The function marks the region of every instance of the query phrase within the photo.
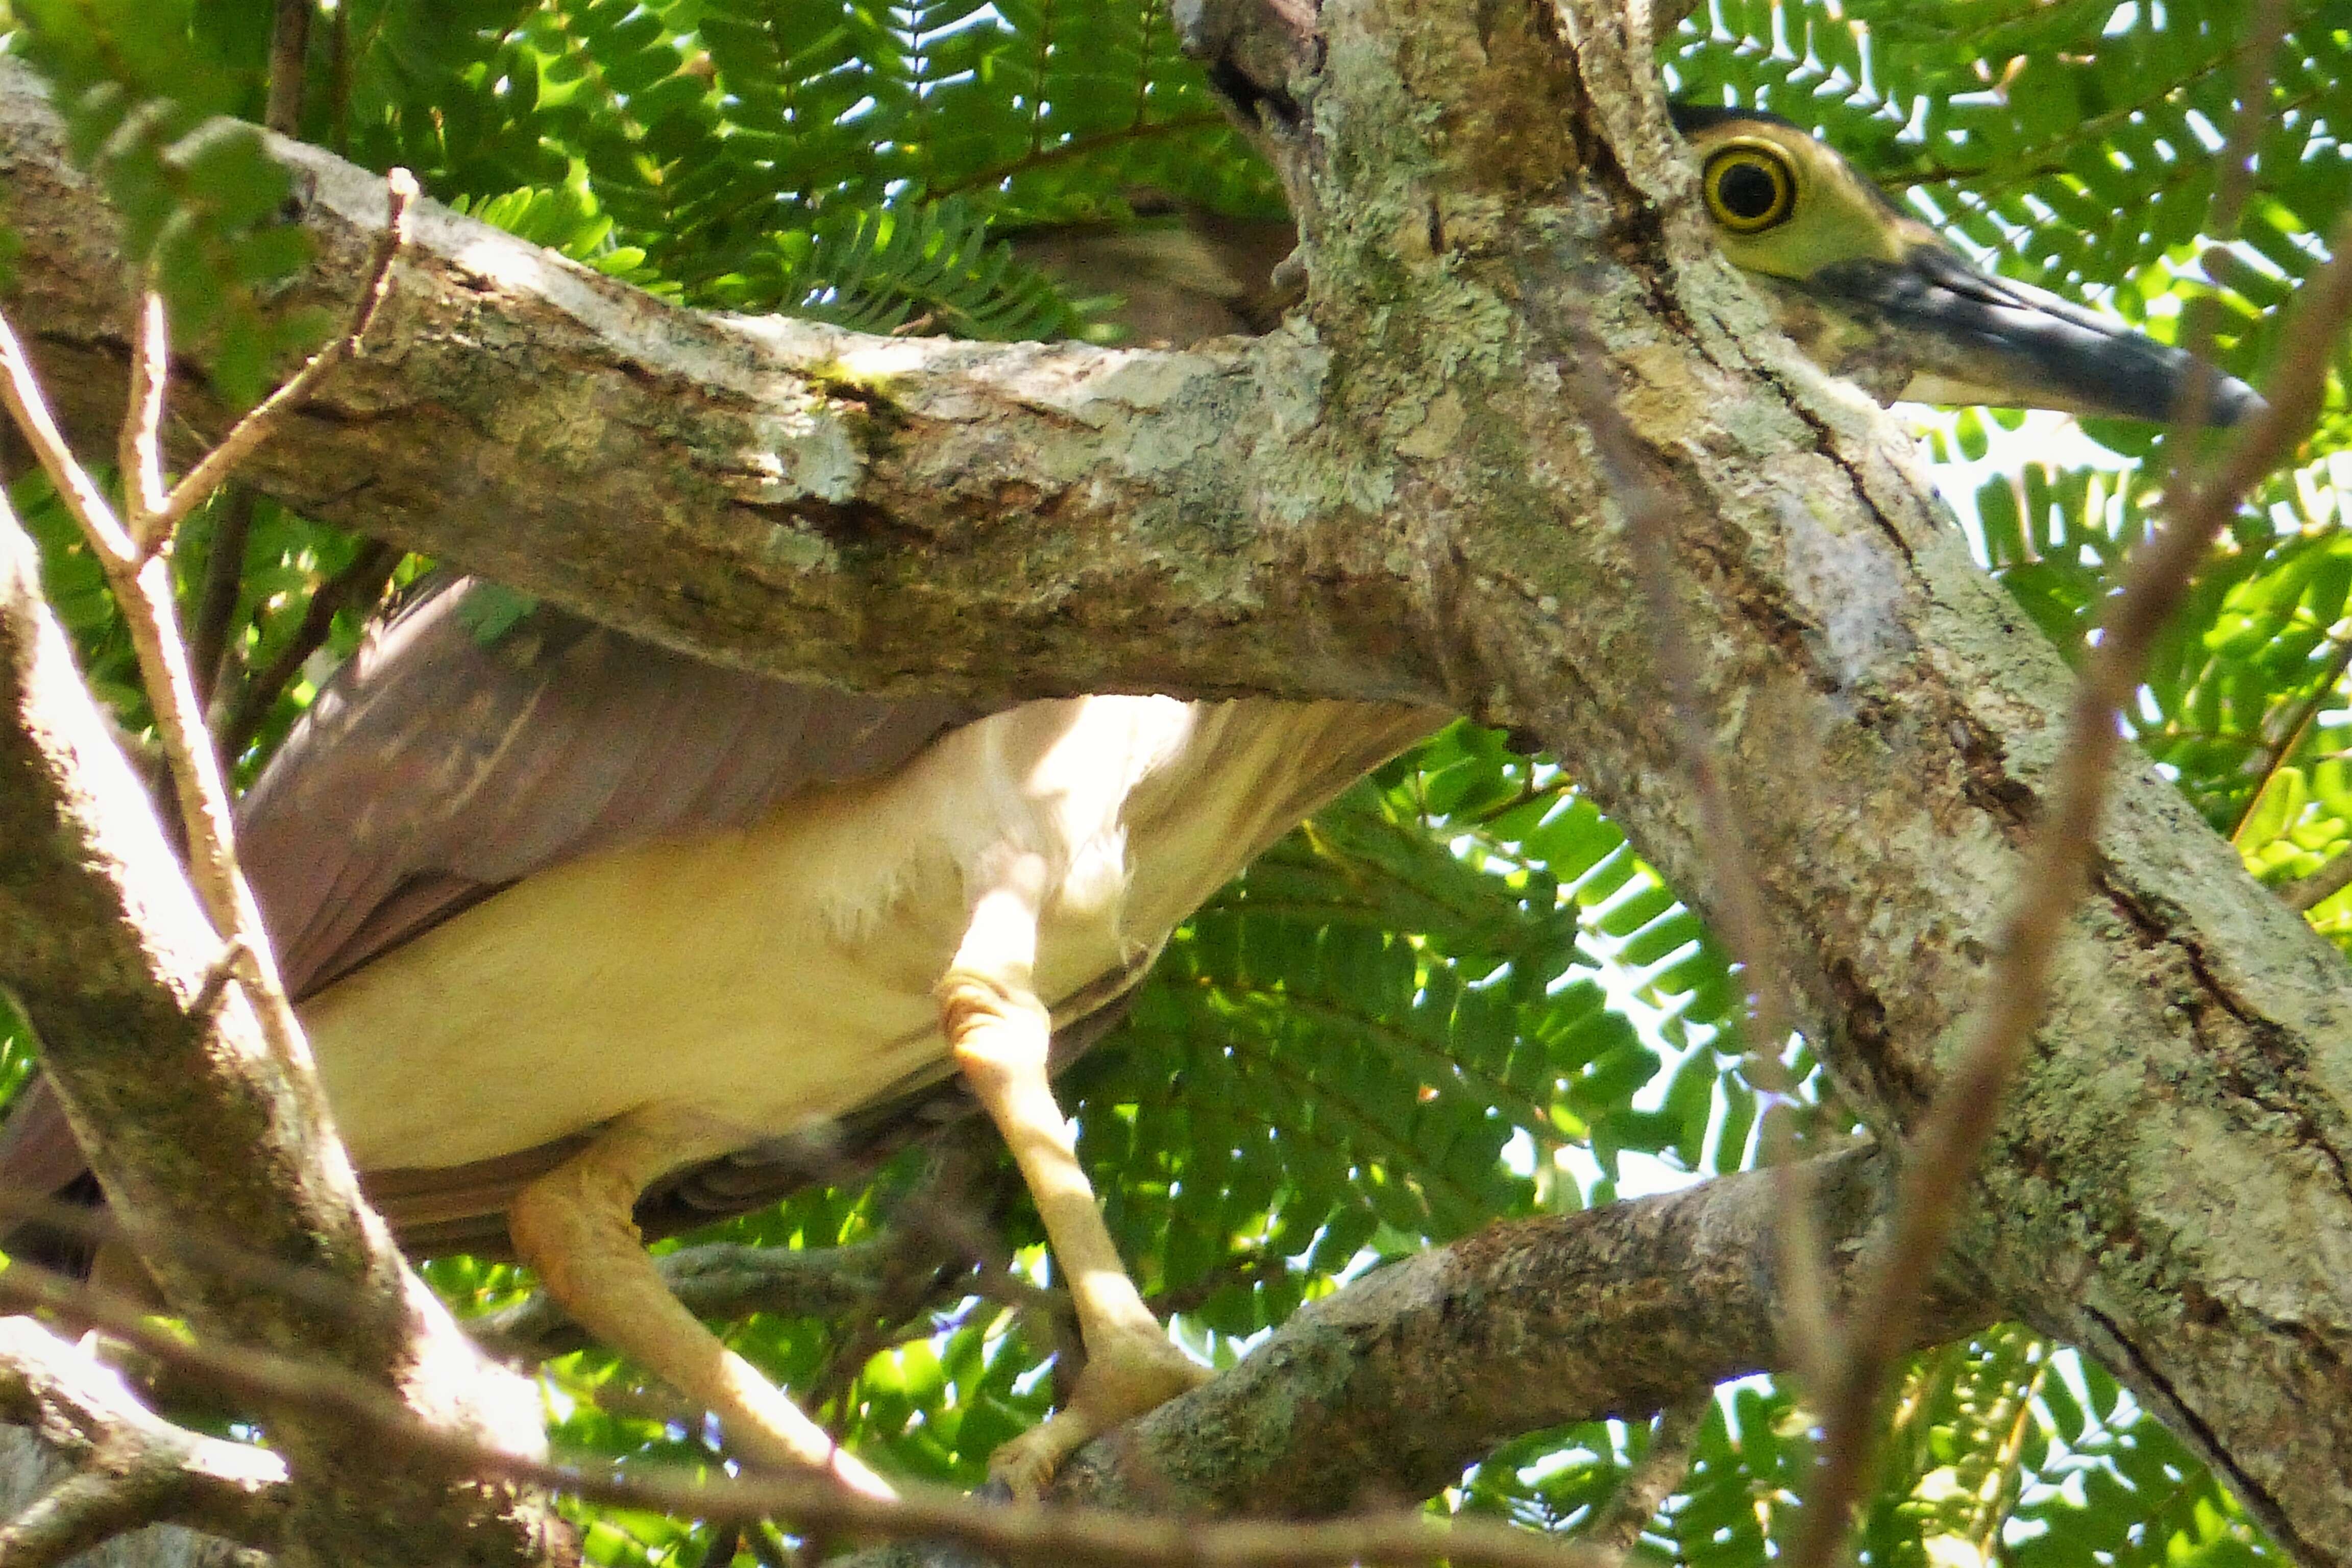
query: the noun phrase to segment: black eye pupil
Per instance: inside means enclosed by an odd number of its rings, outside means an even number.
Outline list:
[[[1748,220],[1761,219],[1772,212],[1780,198],[1780,184],[1771,173],[1756,162],[1738,162],[1721,171],[1716,192],[1722,207],[1734,217]]]

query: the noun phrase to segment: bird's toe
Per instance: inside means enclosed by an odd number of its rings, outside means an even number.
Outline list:
[[[1002,1445],[990,1458],[991,1478],[1006,1485],[1019,1501],[1040,1499],[1066,1458],[1090,1439],[1193,1389],[1213,1375],[1213,1370],[1192,1359],[1160,1332],[1120,1334],[1108,1343],[1093,1349],[1067,1406],[1039,1426]]]
[[[1002,1444],[989,1458],[990,1479],[1005,1487],[1016,1502],[1033,1502],[1040,1500],[1067,1456],[1095,1435],[1091,1428],[1073,1424],[1066,1411]]]

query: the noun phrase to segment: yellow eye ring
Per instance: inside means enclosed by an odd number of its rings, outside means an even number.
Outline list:
[[[1792,216],[1797,191],[1795,171],[1784,154],[1768,143],[1744,142],[1723,147],[1708,157],[1702,173],[1702,192],[1709,212],[1716,221],[1735,234],[1754,236],[1785,222]]]

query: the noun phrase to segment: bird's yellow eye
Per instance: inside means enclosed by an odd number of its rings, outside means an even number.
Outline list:
[[[1757,144],[1738,144],[1721,149],[1709,157],[1703,169],[1702,187],[1707,208],[1717,221],[1736,234],[1754,235],[1786,222],[1792,214],[1796,194],[1795,172],[1778,149]]]

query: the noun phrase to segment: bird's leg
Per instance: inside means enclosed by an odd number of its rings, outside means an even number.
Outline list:
[[[634,1113],[612,1125],[587,1149],[527,1187],[510,1206],[509,1229],[519,1257],[537,1270],[547,1292],[605,1345],[628,1356],[719,1416],[730,1443],[752,1460],[789,1468],[823,1470],[852,1489],[877,1497],[895,1496],[887,1483],[848,1452],[750,1363],[730,1350],[674,1297],[646,1252],[631,1215],[637,1198],[654,1180],[687,1163],[736,1148],[742,1139],[704,1118],[656,1109]]]
[[[960,1068],[1013,1152],[1046,1230],[1058,1270],[1071,1289],[1087,1360],[1068,1404],[1043,1425],[1003,1445],[991,1458],[991,1473],[1024,1499],[1037,1497],[1063,1460],[1088,1439],[1195,1386],[1210,1374],[1169,1341],[1126,1271],[1076,1153],[1067,1123],[1051,1091],[1048,1071],[1051,1017],[1032,989],[1038,910],[1045,879],[1042,862],[1013,868],[978,900],[963,942],[940,989],[944,1031]]]

